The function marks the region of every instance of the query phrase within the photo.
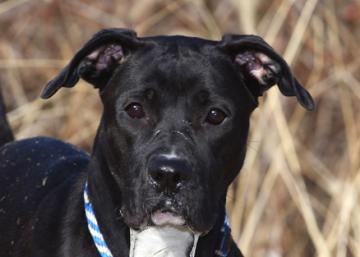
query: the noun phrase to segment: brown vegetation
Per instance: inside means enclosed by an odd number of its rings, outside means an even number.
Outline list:
[[[40,100],[38,95],[45,82],[53,77],[92,34],[103,27],[131,27],[140,35],[167,34],[184,34],[219,39],[224,32],[260,34],[281,53],[293,68],[295,74],[315,98],[317,105],[316,112],[306,113],[293,98],[288,99],[280,95],[275,87],[267,93],[253,117],[251,126],[252,130],[246,162],[241,174],[229,191],[228,206],[234,236],[245,255],[254,257],[301,256],[337,257],[360,256],[360,66],[359,50],[360,32],[360,3],[355,0],[298,0],[247,1],[243,0],[141,0],[137,1],[43,0],[11,0],[0,2],[0,72],[1,88],[4,92],[9,111],[9,118],[18,138],[40,135],[50,135],[65,140],[90,150],[101,111],[101,105],[94,89],[82,82],[72,90],[64,89],[49,101]]]

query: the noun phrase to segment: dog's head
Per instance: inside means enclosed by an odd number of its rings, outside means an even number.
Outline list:
[[[178,36],[166,36],[139,38],[133,31],[118,29],[110,29],[98,32],[74,57],[66,68],[53,80],[47,85],[42,94],[43,98],[48,98],[62,87],[73,87],[81,77],[99,89],[104,108],[97,144],[107,145],[103,148],[109,173],[121,191],[123,220],[131,227],[136,228],[145,225],[157,225],[168,224],[187,225],[196,231],[203,232],[211,229],[224,204],[227,188],[238,173],[243,163],[245,155],[250,115],[258,103],[257,98],[276,83],[284,96],[295,96],[301,105],[310,110],[314,108],[313,100],[309,94],[293,76],[286,62],[261,37],[242,35],[227,35],[220,41],[211,41],[203,39]]]

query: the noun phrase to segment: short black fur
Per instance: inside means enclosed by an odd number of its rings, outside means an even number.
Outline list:
[[[236,55],[248,50],[265,54],[281,68],[276,74],[279,88],[284,95],[295,96],[304,107],[312,110],[314,105],[310,95],[295,79],[285,61],[258,36],[226,36],[221,42],[180,36],[164,36],[140,38],[132,31],[121,29],[109,29],[98,32],[74,57],[58,76],[47,84],[42,94],[42,98],[48,98],[62,87],[73,87],[81,77],[99,89],[104,109],[91,155],[58,140],[47,138],[33,138],[7,144],[0,149],[0,256],[57,256],[99,256],[88,231],[84,215],[82,195],[85,182],[89,183],[89,193],[97,218],[105,239],[115,257],[127,257],[129,253],[129,227],[138,229],[151,224],[151,213],[167,208],[183,217],[190,228],[203,234],[199,241],[196,257],[215,256],[215,250],[219,244],[224,213],[227,188],[239,172],[245,157],[250,115],[257,105],[257,96],[253,87],[258,87],[259,92],[271,87],[272,83],[260,89],[261,85],[235,62]],[[165,157],[172,156],[158,167],[175,186],[166,185],[160,189],[158,179],[149,175],[149,169]],[[242,256],[234,241],[229,239],[229,257],[238,257]],[[220,124],[212,124],[207,117],[210,113],[221,114]],[[129,109],[134,109],[135,115],[129,114]]]

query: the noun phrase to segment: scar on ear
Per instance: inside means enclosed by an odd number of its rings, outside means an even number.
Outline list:
[[[280,71],[280,65],[271,59],[265,54],[252,51],[246,51],[235,56],[235,62],[244,68],[248,73],[250,75],[259,82],[262,86],[271,86],[277,83],[278,78]]]

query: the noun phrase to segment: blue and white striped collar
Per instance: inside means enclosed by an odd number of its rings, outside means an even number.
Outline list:
[[[96,247],[101,257],[113,257],[113,256],[103,237],[95,215],[94,210],[89,198],[88,189],[88,185],[86,182],[84,189],[84,195],[83,193],[84,201],[84,205],[88,228]],[[222,236],[219,248],[215,251],[214,255],[220,257],[227,257],[229,252],[229,240],[231,236],[231,231],[228,218],[225,214],[223,226],[221,230]]]
[[[102,257],[113,257],[112,253],[111,252],[104,239],[99,226],[97,220],[95,216],[94,210],[89,198],[88,189],[88,185],[86,182],[84,190],[84,202],[85,212],[87,220],[88,228],[91,235],[98,251],[101,256]]]

